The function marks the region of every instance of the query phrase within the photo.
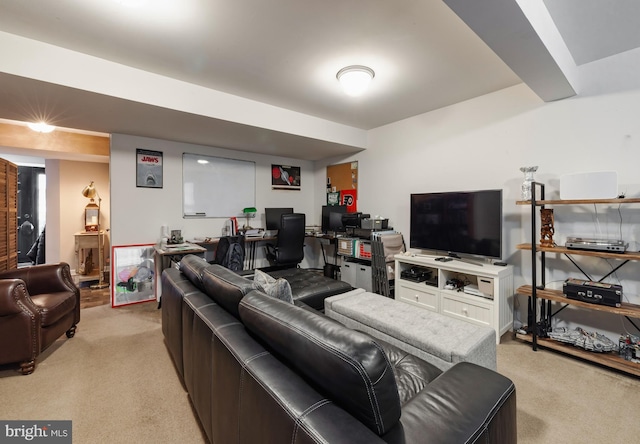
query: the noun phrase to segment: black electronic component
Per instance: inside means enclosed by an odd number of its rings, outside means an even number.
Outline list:
[[[623,289],[620,285],[569,278],[563,283],[563,292],[568,298],[594,304],[598,304],[615,307],[620,307],[622,300]]]

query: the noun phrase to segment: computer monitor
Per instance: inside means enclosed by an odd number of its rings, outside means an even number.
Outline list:
[[[342,221],[342,215],[347,212],[347,205],[327,206],[326,205],[322,207],[322,223],[321,227],[323,232],[326,233],[340,231],[344,231],[344,227]]]
[[[292,213],[294,212],[293,208],[265,208],[265,218],[266,230],[280,230],[281,215],[284,214]]]

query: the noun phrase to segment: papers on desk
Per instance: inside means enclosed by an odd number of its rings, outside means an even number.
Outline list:
[[[245,232],[245,238],[263,238],[265,234],[264,230],[258,229],[250,229]]]
[[[161,249],[166,252],[176,252],[194,250],[194,251],[205,250],[204,248],[194,244],[188,243],[182,243],[178,244],[172,244],[162,245]]]

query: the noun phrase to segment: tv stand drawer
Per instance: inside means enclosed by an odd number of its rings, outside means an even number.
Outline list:
[[[435,312],[439,312],[439,291],[434,287],[432,288],[424,284],[419,284],[399,279],[398,288],[396,288],[397,296],[401,301],[416,305]]]
[[[443,295],[441,312],[446,315],[481,325],[492,326],[492,305],[483,303],[482,299],[474,296],[470,297],[456,297],[449,295]]]

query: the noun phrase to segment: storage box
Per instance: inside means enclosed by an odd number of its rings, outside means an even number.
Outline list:
[[[371,259],[371,243],[368,241],[357,240],[356,243],[356,257],[360,259]]]
[[[361,224],[363,229],[384,229],[388,228],[388,219],[362,219]]]
[[[339,238],[338,241],[338,254],[345,256],[353,257],[355,254],[355,239],[351,238]]]
[[[479,277],[478,278],[478,290],[488,296],[493,297],[494,295],[494,283],[493,278]]]

